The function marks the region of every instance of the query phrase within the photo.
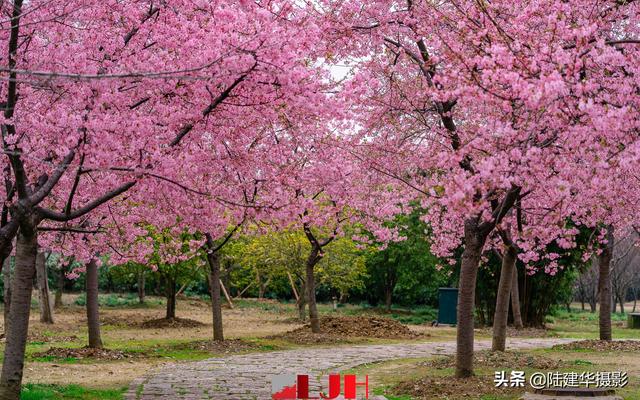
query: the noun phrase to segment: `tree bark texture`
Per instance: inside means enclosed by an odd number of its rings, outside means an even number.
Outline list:
[[[87,347],[94,348],[102,348],[103,346],[101,338],[99,312],[98,283],[98,266],[95,259],[91,259],[86,266],[86,310],[87,314],[89,343]]]

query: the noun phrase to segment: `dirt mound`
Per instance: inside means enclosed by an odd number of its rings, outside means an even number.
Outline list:
[[[199,321],[193,320],[194,319],[176,318],[167,319],[165,318],[160,318],[146,321],[140,324],[140,327],[144,329],[163,328],[190,328],[204,326],[205,324]]]
[[[255,344],[238,339],[227,339],[229,340],[219,341],[206,340],[190,342],[175,346],[176,349],[185,349],[205,351],[218,354],[223,353],[223,354],[234,353],[255,349],[258,347]]]
[[[339,335],[355,337],[394,338],[412,338],[418,335],[401,323],[392,319],[380,317],[359,316],[339,317],[328,316],[320,318],[320,325],[322,330],[328,333]],[[305,325],[302,329],[310,329],[310,325]]]
[[[582,340],[564,344],[552,346],[554,349],[565,350],[588,350],[603,351],[607,352],[612,351],[640,351],[640,340],[619,340],[611,341],[589,340]]]
[[[530,368],[538,370],[553,370],[561,368],[565,364],[560,360],[556,360],[542,356],[536,356],[529,354],[515,351],[497,352],[486,350],[474,352],[474,366],[496,369],[501,369],[507,366],[512,369]],[[455,358],[452,354],[447,356],[439,357],[419,364],[438,369],[455,368]]]
[[[372,316],[324,316],[320,318],[321,334],[313,334],[309,323],[297,329],[271,338],[283,338],[294,342],[303,344],[322,343],[353,343],[355,338],[378,338],[401,339],[408,339],[420,337],[418,333],[412,331],[406,326],[392,319]]]
[[[441,377],[427,377],[415,380],[401,382],[393,387],[390,391],[392,394],[403,395],[408,395],[415,399],[426,399],[430,400],[437,399],[477,399],[494,398],[490,395],[500,396],[500,397],[509,395],[522,394],[522,388],[510,388],[502,387],[496,388],[491,378],[474,376],[470,378],[462,379],[457,379],[451,376],[443,376]]]
[[[80,359],[117,360],[128,358],[133,358],[132,354],[117,350],[88,348],[89,347],[79,348],[58,348],[54,347],[46,351],[32,354],[32,357],[37,358],[41,358],[43,357],[57,359],[67,359],[71,358]]]

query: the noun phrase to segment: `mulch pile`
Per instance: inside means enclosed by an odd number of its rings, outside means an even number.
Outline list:
[[[604,351],[608,352],[613,351],[640,351],[640,340],[619,340],[611,341],[589,340],[582,340],[564,344],[553,346],[553,349],[566,350],[587,350]]]
[[[194,319],[176,318],[169,319],[163,318],[145,321],[139,326],[144,329],[163,328],[190,328],[204,326],[205,324],[199,321],[193,320]]]
[[[236,353],[254,349],[257,348],[256,344],[237,339],[227,339],[229,340],[219,341],[205,340],[186,343],[175,346],[176,349],[194,349],[218,354],[222,353],[223,354]]]
[[[479,377],[475,376],[467,379],[459,379],[449,376],[442,377],[427,377],[416,380],[401,382],[393,387],[390,392],[395,394],[408,395],[415,399],[426,399],[430,400],[439,399],[470,399],[489,398],[489,395],[504,396],[522,394],[523,388],[518,389],[502,387],[496,388],[493,381],[490,377]]]
[[[321,334],[313,334],[309,323],[304,326],[289,332],[271,337],[285,339],[292,342],[302,344],[325,343],[353,343],[355,338],[364,338],[411,339],[421,337],[421,335],[412,331],[406,326],[397,321],[387,318],[363,316],[324,316],[320,318]]]
[[[536,356],[529,354],[515,351],[497,352],[493,352],[489,350],[474,352],[474,366],[479,367],[484,367],[499,370],[503,369],[507,366],[511,369],[531,368],[537,370],[556,370],[567,364],[562,361],[549,358],[542,356]],[[455,368],[455,358],[452,354],[447,356],[439,357],[419,364],[438,369]]]
[[[85,347],[81,348],[54,348],[49,349],[46,351],[32,354],[34,358],[45,357],[51,357],[63,359],[71,358],[82,359],[113,360],[120,360],[134,357],[134,355],[119,350],[103,349],[98,349]]]

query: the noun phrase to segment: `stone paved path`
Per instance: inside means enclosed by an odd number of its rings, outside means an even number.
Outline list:
[[[267,400],[271,398],[271,379],[273,375],[290,374],[310,374],[310,391],[315,392],[319,389],[318,378],[327,384],[324,377],[330,372],[336,372],[364,364],[392,359],[429,357],[433,355],[452,354],[455,350],[455,342],[429,342],[385,345],[372,345],[342,346],[334,348],[315,348],[270,352],[253,353],[209,359],[197,362],[170,365],[162,368],[147,376],[137,379],[131,384],[128,392],[125,396],[125,400],[176,399],[197,400],[204,399],[227,400]],[[547,347],[557,344],[571,342],[571,339],[516,338],[508,340],[507,347],[511,349],[525,349]],[[475,350],[490,348],[490,341],[476,341]]]

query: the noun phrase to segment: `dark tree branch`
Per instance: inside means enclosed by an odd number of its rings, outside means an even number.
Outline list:
[[[125,192],[136,184],[136,181],[126,183],[115,189],[90,202],[78,209],[74,210],[69,213],[62,213],[39,207],[37,207],[37,210],[44,219],[62,222],[69,221],[82,216],[90,212],[99,206]]]
[[[57,183],[68,168],[70,164],[75,156],[75,149],[71,149],[53,173],[39,189],[29,197],[28,202],[32,205],[37,205],[50,193],[53,188]]]
[[[67,232],[73,233],[94,234],[105,232],[102,228],[93,229],[89,229],[80,227],[68,226],[57,227],[53,226],[39,226],[37,230],[42,231]]]
[[[202,117],[206,117],[222,103],[225,99],[229,97],[234,88],[240,84],[257,66],[257,61],[248,71],[241,75],[228,87],[205,108],[202,113]],[[187,124],[181,129],[177,135],[170,144],[170,147],[173,147],[179,144],[182,139],[193,129],[193,124]]]
[[[83,154],[80,159],[80,163],[76,171],[76,176],[75,174],[74,182],[64,209],[64,214],[68,214],[71,212],[73,200],[79,184],[83,165],[84,165],[85,155]]]

